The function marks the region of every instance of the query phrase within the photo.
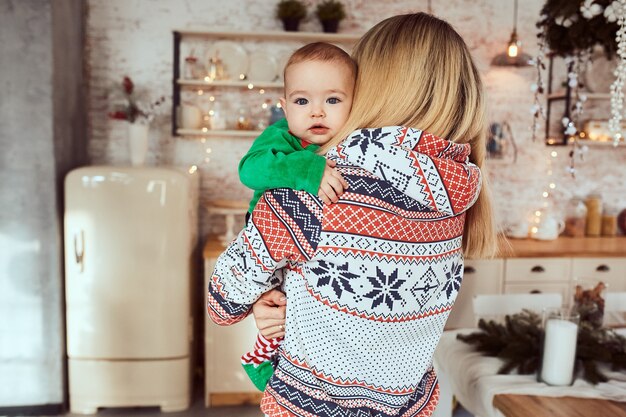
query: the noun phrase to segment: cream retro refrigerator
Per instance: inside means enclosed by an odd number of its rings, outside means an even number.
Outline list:
[[[167,168],[127,168],[94,166],[74,170],[65,178],[65,252],[67,343],[70,407],[73,413],[94,414],[99,407],[141,406],[159,406],[164,411],[178,411],[188,407],[190,399],[190,366],[192,323],[190,300],[193,264],[192,255],[196,244],[198,175]]]

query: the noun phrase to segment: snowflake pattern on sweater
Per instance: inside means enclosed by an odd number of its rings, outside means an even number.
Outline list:
[[[256,207],[247,226],[218,259],[207,293],[207,312],[216,323],[227,325],[238,322],[248,314],[252,303],[265,292],[282,284],[287,295],[286,337],[280,349],[277,368],[265,391],[261,408],[268,416],[351,417],[431,416],[438,401],[437,379],[431,366],[432,356],[462,281],[463,259],[461,244],[466,210],[475,202],[481,187],[481,171],[469,161],[470,146],[447,141],[416,129],[394,126],[356,131],[326,155],[334,161],[349,186],[336,204],[324,205],[318,197],[301,191],[278,189],[267,191]]]

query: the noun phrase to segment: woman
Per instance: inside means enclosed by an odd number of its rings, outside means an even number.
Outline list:
[[[477,257],[493,255],[495,243],[488,187],[480,172],[485,152],[485,115],[481,80],[465,43],[449,24],[424,13],[390,17],[367,32],[352,52],[359,67],[352,111],[344,129],[321,150],[334,162],[349,186],[337,204],[325,205],[316,197],[305,192],[282,189],[267,191],[253,212],[252,221],[218,260],[208,291],[208,313],[218,324],[232,324],[246,317],[255,301],[258,307],[277,293],[263,294],[283,283],[287,296],[285,338],[272,379],[267,386],[261,407],[268,416],[430,416],[438,399],[437,379],[431,367],[432,355],[459,289],[463,271],[463,254]],[[278,317],[259,321],[264,337],[281,336],[284,322]]]

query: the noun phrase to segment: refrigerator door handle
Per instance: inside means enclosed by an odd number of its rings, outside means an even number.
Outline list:
[[[74,235],[74,241],[75,259],[76,263],[80,266],[80,273],[84,272],[84,261],[85,243],[84,232],[82,229],[80,232],[81,243],[80,252],[79,252],[77,240],[77,235]]]

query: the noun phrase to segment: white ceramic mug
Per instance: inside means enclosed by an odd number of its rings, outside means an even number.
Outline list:
[[[202,112],[200,108],[194,105],[190,104],[182,104],[180,107],[180,123],[183,128],[188,129],[199,129],[202,124]]]
[[[548,216],[543,218],[536,228],[531,231],[531,235],[534,239],[543,240],[553,240],[557,239],[560,234],[564,231],[565,225],[564,220],[558,220],[552,216]]]

